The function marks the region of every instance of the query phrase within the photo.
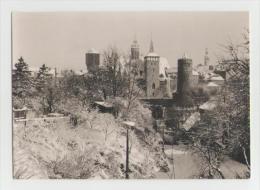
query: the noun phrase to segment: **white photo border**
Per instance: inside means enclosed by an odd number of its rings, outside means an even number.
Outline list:
[[[1,60],[0,65],[0,162],[0,189],[7,190],[25,189],[29,190],[56,189],[60,189],[64,190],[69,189],[122,189],[126,190],[141,189],[158,189],[163,188],[199,190],[228,190],[256,190],[260,189],[260,167],[259,163],[260,151],[260,116],[260,83],[260,45],[259,31],[260,25],[259,1],[242,0],[236,1],[232,0],[220,1],[215,0],[201,1],[162,1],[156,0],[150,1],[146,0],[138,1],[114,1],[108,0],[86,1],[78,1],[74,0],[64,1],[46,1],[38,0],[31,1],[25,0],[15,1],[1,0],[0,20],[1,46],[0,56]],[[77,11],[249,11],[250,44],[250,109],[251,143],[251,178],[242,180],[14,180],[12,176],[12,130],[11,83],[11,13],[15,11],[36,12]]]

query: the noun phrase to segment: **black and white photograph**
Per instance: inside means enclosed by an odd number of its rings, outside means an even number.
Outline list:
[[[114,11],[84,12],[18,12],[12,12],[12,149],[13,179],[194,179],[250,179],[250,114],[249,97],[250,42],[249,11],[185,11],[164,11],[118,12]]]

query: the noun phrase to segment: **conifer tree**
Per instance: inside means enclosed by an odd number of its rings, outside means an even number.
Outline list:
[[[20,57],[17,63],[15,63],[15,69],[13,70],[12,81],[12,90],[13,96],[17,96],[19,98],[23,99],[31,94],[32,83],[31,76],[31,72],[29,71],[28,64],[24,61],[23,57]]]
[[[37,74],[36,83],[36,88],[41,94],[48,85],[50,81],[51,77],[50,72],[49,74],[50,69],[51,68],[47,67],[44,63],[40,68]]]

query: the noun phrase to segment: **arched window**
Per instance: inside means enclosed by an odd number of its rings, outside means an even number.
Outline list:
[[[155,83],[152,84],[152,89],[155,89]]]

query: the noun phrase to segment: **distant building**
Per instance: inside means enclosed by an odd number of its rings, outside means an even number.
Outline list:
[[[29,109],[25,106],[23,108],[19,109],[13,108],[13,117],[16,119],[26,119],[27,115]]]
[[[97,71],[99,67],[100,63],[100,56],[99,52],[92,48],[92,49],[89,50],[86,54],[86,63],[87,69],[89,73],[93,73]]]
[[[213,72],[214,68],[214,66],[210,63],[210,59],[208,49],[207,47],[205,50],[204,60],[204,64],[198,64],[196,68],[197,72],[202,76],[203,76],[210,72]]]
[[[192,71],[191,82],[191,86],[194,87],[198,86],[199,80],[199,73],[197,71],[193,70]]]

